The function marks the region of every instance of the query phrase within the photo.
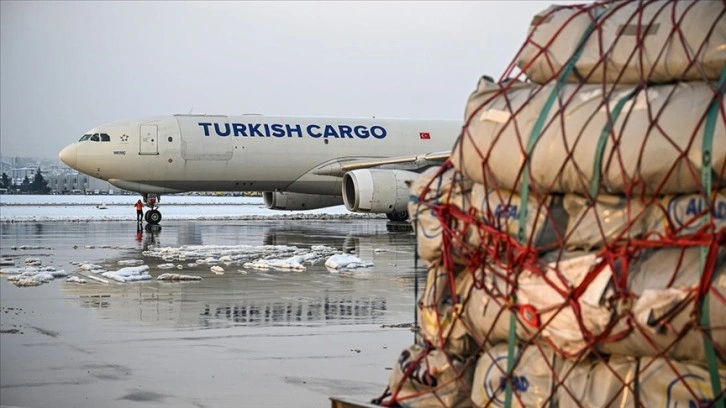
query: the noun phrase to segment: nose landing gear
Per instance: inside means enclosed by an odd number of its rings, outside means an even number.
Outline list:
[[[156,225],[160,223],[162,216],[159,210],[157,209],[158,207],[157,203],[160,201],[160,196],[156,194],[145,193],[143,196],[143,201],[150,209],[144,214],[144,218],[147,223],[152,225]]]

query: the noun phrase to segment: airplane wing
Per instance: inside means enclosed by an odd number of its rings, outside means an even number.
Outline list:
[[[447,160],[450,155],[451,151],[445,151],[441,152],[434,152],[421,155],[416,155],[382,158],[359,158],[341,159],[331,162],[326,163],[316,168],[313,173],[317,175],[322,175],[342,177],[347,172],[354,170],[395,165],[410,165],[409,167],[419,168],[439,164]]]

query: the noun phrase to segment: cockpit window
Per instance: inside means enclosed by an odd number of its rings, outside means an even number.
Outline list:
[[[83,135],[79,141],[84,141],[88,140],[96,142],[110,142],[111,140],[110,136],[108,134],[104,133],[98,133],[94,134],[87,134]]]

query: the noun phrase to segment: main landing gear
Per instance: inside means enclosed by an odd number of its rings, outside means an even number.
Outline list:
[[[143,196],[143,201],[146,206],[150,208],[144,215],[144,219],[148,224],[155,225],[159,224],[162,218],[161,212],[157,209],[158,207],[157,203],[160,201],[160,196],[156,194],[144,193]]]
[[[393,222],[404,222],[408,220],[408,213],[406,210],[398,211],[394,211],[386,214],[388,219]]]

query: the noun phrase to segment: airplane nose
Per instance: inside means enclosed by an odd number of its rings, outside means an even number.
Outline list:
[[[77,145],[73,144],[66,147],[60,151],[59,156],[60,160],[67,165],[72,168],[76,169],[77,159]]]

